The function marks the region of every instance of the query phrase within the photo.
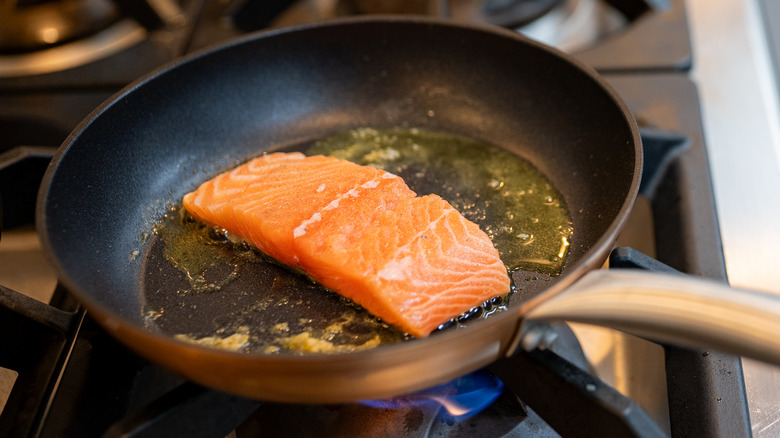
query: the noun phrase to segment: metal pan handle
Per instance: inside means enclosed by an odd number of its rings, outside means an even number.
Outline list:
[[[592,324],[616,329],[650,339],[696,349],[712,348],[780,365],[780,295],[770,293],[732,288],[725,284],[681,275],[652,273],[630,269],[592,271],[562,293],[529,310],[526,316],[527,320],[555,321],[559,320]]]

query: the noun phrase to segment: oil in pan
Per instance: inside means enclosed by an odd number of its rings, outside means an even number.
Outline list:
[[[144,264],[143,283],[147,326],[186,341],[239,351],[269,353],[334,353],[358,350],[408,340],[409,336],[371,315],[359,306],[312,281],[301,273],[282,266],[228,233],[196,222],[178,205],[172,208],[156,226]],[[542,174],[527,161],[495,146],[461,136],[412,128],[381,130],[363,128],[336,134],[304,147],[309,155],[322,154],[384,169],[401,177],[419,195],[437,193],[488,234],[509,271],[535,272],[548,276],[559,276],[565,262],[572,229],[570,217],[562,198]],[[507,297],[497,297],[443,324],[440,329],[464,325],[473,320],[487,317],[506,308]]]

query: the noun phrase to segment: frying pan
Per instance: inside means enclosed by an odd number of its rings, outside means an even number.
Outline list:
[[[769,360],[777,360],[777,341],[769,339],[776,328],[777,303],[754,293],[753,305],[733,310],[738,293],[722,287],[732,306],[710,298],[712,287],[704,286],[704,292],[647,292],[662,277],[613,279],[614,273],[584,275],[603,264],[631,208],[640,182],[641,148],[637,126],[624,104],[593,71],[560,53],[505,30],[448,23],[424,18],[373,17],[343,20],[258,34],[197,54],[155,72],[124,89],[90,115],[68,138],[48,168],[38,200],[37,220],[44,247],[64,283],[108,332],[142,355],[203,385],[248,397],[285,402],[331,403],[392,396],[448,381],[512,353],[522,341],[533,344],[525,317],[550,320],[560,318],[598,323],[652,336],[697,345],[704,339]],[[495,144],[531,161],[561,192],[573,216],[574,233],[566,268],[561,276],[535,281],[529,273],[516,273],[514,280],[521,288],[505,311],[464,328],[365,351],[328,355],[245,354],[199,346],[144,328],[144,287],[153,281],[162,289],[175,280],[168,271],[151,267],[153,247],[146,234],[165,211],[201,182],[248,157],[286,147],[300,147],[332,133],[365,126],[377,128],[404,126],[451,132]],[[679,301],[701,300],[737,319],[703,328],[688,307],[674,310]],[[746,315],[762,323],[750,330],[738,330]],[[758,309],[771,307],[776,312],[757,320]]]

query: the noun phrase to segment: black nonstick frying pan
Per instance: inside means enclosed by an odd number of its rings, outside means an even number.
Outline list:
[[[594,72],[562,54],[508,31],[423,19],[376,17],[338,21],[260,34],[184,59],[135,83],[101,106],[70,135],[48,169],[38,203],[37,221],[45,247],[62,280],[106,330],[144,356],[202,384],[244,396],[286,402],[329,403],[390,396],[438,384],[484,366],[513,351],[522,340],[524,317],[576,319],[627,328],[662,338],[689,339],[669,328],[665,312],[638,320],[634,316],[657,298],[647,298],[635,307],[620,308],[628,285],[613,297],[584,299],[586,303],[607,303],[593,309],[568,297],[599,294],[573,291],[579,284],[616,284],[612,279],[579,278],[602,265],[632,205],[640,182],[641,148],[637,128],[627,108]],[[508,310],[463,328],[366,351],[331,355],[245,354],[194,345],[144,328],[145,301],[141,291],[152,282],[161,290],[172,281],[169,271],[152,267],[154,241],[148,234],[164,212],[200,183],[241,160],[271,150],[302,146],[336,132],[359,127],[390,128],[399,126],[416,127],[464,135],[498,145],[531,161],[561,192],[571,212],[574,229],[567,265],[562,276],[535,282],[524,272],[513,279],[522,289],[514,295]],[[749,352],[761,357],[764,349],[759,340]],[[246,275],[248,288],[255,279]],[[210,301],[218,308],[219,296]]]

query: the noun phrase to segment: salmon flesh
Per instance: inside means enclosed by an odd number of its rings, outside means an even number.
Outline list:
[[[489,237],[475,224],[466,219],[448,203],[436,195],[417,196],[400,177],[379,169],[325,156],[307,156],[297,153],[268,153],[206,182],[183,198],[184,208],[198,220],[241,237],[261,251],[287,265],[304,271],[317,282],[364,307],[370,313],[416,337],[426,337],[441,324],[491,298],[508,294],[510,285],[507,271]]]

